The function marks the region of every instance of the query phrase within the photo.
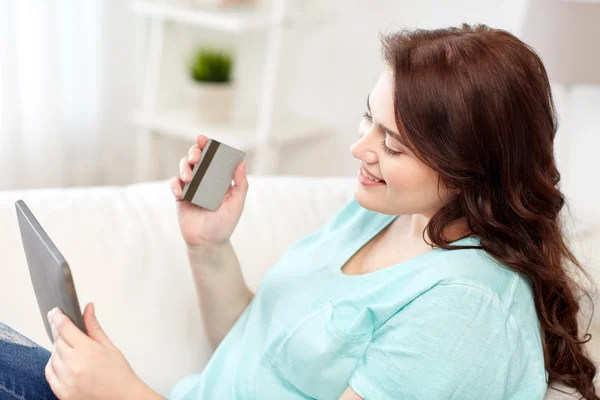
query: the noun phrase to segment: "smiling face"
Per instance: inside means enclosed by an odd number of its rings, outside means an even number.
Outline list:
[[[361,162],[357,186],[354,195],[358,203],[365,208],[389,215],[403,215],[422,214],[430,218],[449,200],[450,194],[440,181],[438,188],[438,174],[419,159],[415,155],[402,141],[406,141],[402,136],[398,135],[399,129],[395,121],[394,112],[395,107],[393,97],[394,80],[391,69],[385,68],[368,98],[367,110],[361,121],[359,128],[359,140],[351,146],[351,154]],[[384,182],[375,182],[366,178],[365,175],[375,178]]]

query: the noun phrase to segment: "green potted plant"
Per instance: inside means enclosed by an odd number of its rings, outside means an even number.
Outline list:
[[[233,96],[233,85],[231,76],[233,61],[233,57],[230,52],[209,47],[200,47],[193,54],[190,60],[189,65],[190,90],[196,104],[196,107],[203,120],[215,122],[224,122],[230,119]]]

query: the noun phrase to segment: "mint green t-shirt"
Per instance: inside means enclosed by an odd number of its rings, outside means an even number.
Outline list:
[[[345,275],[340,269],[352,255],[397,217],[365,209],[352,199],[320,229],[291,245],[265,276],[254,298],[216,350],[203,372],[185,377],[169,393],[170,400],[265,400],[304,399],[337,400],[348,385],[366,400],[398,399],[461,400],[543,399],[547,386],[539,324],[528,280],[492,259],[485,251],[478,249],[449,250],[435,249],[393,266],[363,275]],[[466,237],[451,244],[477,246],[481,242],[475,237]]]

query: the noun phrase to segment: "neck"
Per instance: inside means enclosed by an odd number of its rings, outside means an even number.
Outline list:
[[[401,238],[410,242],[421,243],[425,245],[430,241],[429,235],[425,229],[432,216],[428,216],[424,214],[415,214],[411,215],[401,215],[390,225],[390,235]],[[459,239],[471,233],[464,217],[453,222],[446,227],[443,234],[447,241],[451,242]]]

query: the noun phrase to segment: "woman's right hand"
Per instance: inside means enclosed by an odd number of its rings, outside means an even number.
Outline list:
[[[208,210],[192,203],[181,199],[183,188],[192,178],[192,171],[195,164],[199,162],[202,152],[209,138],[200,134],[196,139],[196,144],[191,147],[187,157],[183,157],[180,162],[180,176],[172,177],[170,186],[174,196],[175,196],[179,226],[184,239],[188,247],[217,246],[221,245],[229,240],[238,222],[243,210],[248,187],[245,162],[240,163],[236,169],[233,177],[234,185],[229,188],[220,207],[215,211]]]

